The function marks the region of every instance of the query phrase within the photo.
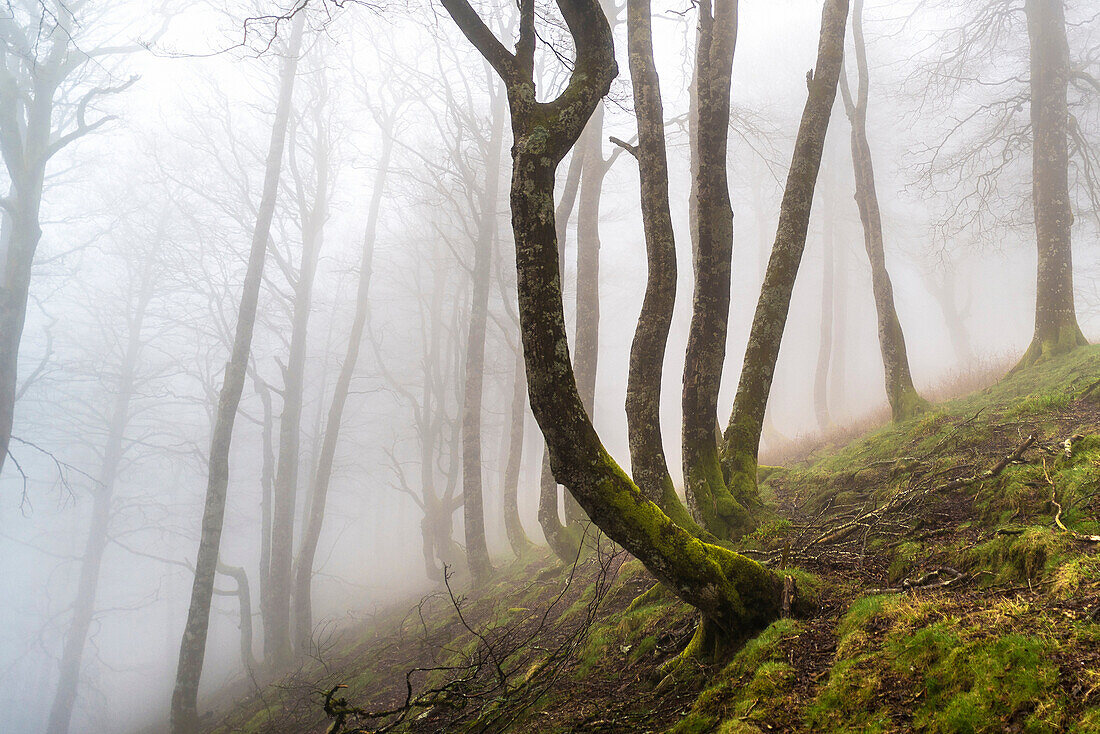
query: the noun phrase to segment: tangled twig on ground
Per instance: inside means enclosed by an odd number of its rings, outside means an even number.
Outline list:
[[[341,684],[319,692],[325,713],[332,721],[328,734],[376,734],[392,731],[416,714],[417,718],[453,712],[448,726],[461,719],[465,730],[473,732],[500,731],[516,720],[557,680],[564,668],[587,639],[597,614],[626,553],[608,543],[596,530],[595,555],[574,561],[561,590],[546,608],[515,622],[503,623],[499,615],[477,625],[464,611],[465,599],[455,594],[450,583],[451,573],[445,568],[446,592],[460,627],[468,634],[474,648],[454,664],[412,668],[406,671],[403,700],[393,705],[374,709],[351,704],[340,692],[347,687]],[[591,595],[578,622],[568,625],[554,612],[574,583],[580,566],[596,563]],[[415,680],[433,673],[444,674],[444,682],[418,689]]]

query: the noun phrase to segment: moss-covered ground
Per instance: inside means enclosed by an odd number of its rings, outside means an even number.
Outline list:
[[[413,667],[438,668],[411,677],[419,691],[469,674],[469,681],[445,698],[417,708],[397,730],[421,732],[811,732],[1100,732],[1100,544],[1086,539],[1100,530],[1100,348],[1090,347],[1018,372],[975,394],[941,403],[909,422],[882,427],[852,441],[822,445],[806,457],[768,469],[761,488],[775,515],[742,543],[744,551],[795,578],[807,610],[795,618],[778,620],[722,663],[661,687],[657,669],[687,643],[695,623],[693,612],[659,588],[637,562],[620,553],[593,556],[573,570],[538,553],[507,566],[492,587],[467,594],[461,621],[446,593],[332,637],[316,657],[290,676],[258,689],[244,687],[209,723],[216,732],[323,732],[327,726],[319,692],[341,683],[348,703],[375,709],[393,705],[404,699],[406,672]],[[486,641],[504,654],[502,686],[495,661],[486,662]]]

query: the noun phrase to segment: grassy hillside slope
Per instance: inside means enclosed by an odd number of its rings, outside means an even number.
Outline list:
[[[742,550],[794,577],[811,611],[773,624],[726,663],[681,682],[660,681],[657,671],[689,638],[695,621],[691,611],[665,594],[636,562],[604,541],[599,552],[565,569],[544,555],[518,560],[502,571],[493,586],[459,595],[442,592],[360,628],[337,631],[319,642],[314,656],[291,675],[267,685],[243,685],[235,701],[228,692],[209,721],[211,732],[323,732],[339,722],[341,731],[486,732],[892,732],[1100,732],[1100,542],[1100,433],[1100,348],[1090,347],[1006,378],[979,393],[935,406],[930,413],[904,424],[884,427],[847,444],[823,447],[794,465],[761,470],[774,517],[743,543]]]

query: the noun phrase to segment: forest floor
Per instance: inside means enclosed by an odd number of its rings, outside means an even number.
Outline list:
[[[227,692],[208,719],[210,732],[325,732],[339,719],[344,731],[477,732],[873,732],[1100,732],[1100,554],[1100,386],[1100,347],[1089,347],[1008,377],[966,397],[941,403],[914,421],[882,427],[854,440],[823,442],[786,466],[761,468],[762,488],[771,515],[739,549],[794,579],[811,610],[799,617],[777,620],[724,662],[674,682],[661,682],[659,666],[684,647],[696,624],[691,610],[662,590],[636,561],[604,539],[592,538],[593,551],[569,566],[537,550],[500,569],[492,585],[476,590],[441,589],[412,608],[394,609],[365,628],[333,631],[295,671],[274,683]]]

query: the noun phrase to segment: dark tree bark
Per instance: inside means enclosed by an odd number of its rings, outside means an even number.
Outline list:
[[[776,235],[750,332],[731,418],[724,436],[723,463],[734,496],[743,504],[757,503],[757,459],[764,418],[793,289],[805,245],[812,202],[825,139],[843,60],[843,47],[848,7],[848,0],[827,0],[823,13],[816,68],[807,75],[808,95],[796,139],[791,165],[782,199]]]
[[[394,140],[393,134],[394,120],[391,115],[382,119],[382,150],[373,185],[360,257],[355,311],[344,358],[333,392],[326,421],[323,440],[312,484],[311,500],[305,528],[295,567],[295,583],[293,601],[295,646],[299,650],[307,650],[310,642],[313,621],[311,593],[315,556],[324,521],[328,493],[343,415],[356,367],[369,313],[370,284],[373,271],[373,258],[382,198],[389,170]]]
[[[730,88],[737,29],[737,0],[713,0],[703,0],[699,5],[699,21],[696,60],[696,162],[692,226],[694,231],[693,266],[695,284],[683,379],[682,410],[683,467],[688,505],[696,521],[715,536],[725,539],[738,535],[752,525],[748,511],[727,490],[721,467],[715,428],[718,423],[717,404],[725,358],[731,279],[733,236],[733,215],[727,182],[727,145],[730,111]]]
[[[884,367],[886,392],[894,421],[901,421],[923,412],[929,404],[917,393],[912,380],[903,330],[895,308],[891,279],[886,267],[881,216],[875,183],[871,153],[866,130],[869,77],[862,23],[862,0],[854,0],[852,12],[852,31],[857,69],[858,85],[854,99],[849,89],[846,75],[842,74],[840,88],[846,112],[851,124],[851,150],[855,177],[856,197],[864,232],[865,246],[870,264],[873,291],[876,308],[879,342]]]
[[[522,349],[516,348],[516,362],[513,374],[513,391],[510,410],[510,425],[507,448],[508,453],[503,480],[503,515],[506,533],[511,549],[516,556],[521,556],[530,548],[531,544],[522,524],[519,512],[518,499],[519,476],[522,462],[526,402],[526,381]]]
[[[1038,255],[1035,325],[1033,340],[1017,367],[1022,367],[1087,344],[1076,319],[1073,286],[1071,231],[1073,221],[1068,182],[1068,132],[1069,118],[1067,91],[1071,70],[1063,0],[1026,0],[1024,5],[1030,45],[1030,111],[1033,140],[1032,197]]]
[[[324,224],[328,217],[329,163],[328,139],[322,114],[325,93],[322,86],[321,97],[311,100],[315,116],[312,145],[313,195],[309,201],[302,178],[304,174],[293,167],[298,211],[301,224],[302,252],[299,268],[293,273],[285,266],[292,288],[291,336],[286,365],[283,369],[282,408],[279,427],[279,449],[274,483],[270,564],[270,618],[264,620],[273,647],[265,650],[265,660],[276,669],[285,668],[293,659],[291,604],[293,589],[293,554],[295,519],[300,471],[302,409],[303,405],[309,321],[312,309],[312,292],[323,235]],[[293,165],[296,159],[292,148],[290,160]]]
[[[472,276],[471,310],[466,347],[462,418],[463,514],[467,564],[475,583],[483,583],[492,572],[486,541],[483,496],[481,416],[483,394],[486,329],[491,278],[493,244],[496,232],[501,152],[506,111],[502,100],[494,103],[490,135],[484,150],[484,181],[479,198],[479,207]]]
[[[136,374],[144,342],[142,332],[146,312],[153,293],[152,263],[145,263],[134,299],[132,312],[128,314],[126,345],[119,372],[119,379],[110,414],[107,437],[97,484],[93,489],[92,518],[81,562],[77,593],[73,606],[73,618],[63,645],[58,686],[50,711],[46,731],[50,734],[67,734],[78,689],[81,664],[89,630],[95,614],[95,603],[103,557],[108,543],[113,494],[120,464],[124,453],[124,439],[131,415],[130,406],[134,395]]]
[[[575,528],[570,529],[562,522],[558,506],[559,490],[549,463],[549,453],[544,450],[540,475],[540,488],[537,520],[549,545],[562,562],[571,563],[577,556],[579,537]],[[565,251],[569,222],[575,205],[580,185],[585,156],[580,148],[573,151],[561,196],[555,211],[555,222],[559,262],[559,276],[561,283],[565,282]]]
[[[666,461],[661,430],[660,405],[665,353],[675,305],[677,278],[676,246],[669,199],[667,154],[664,133],[664,114],[659,81],[653,55],[652,12],[649,0],[633,0],[627,3],[628,55],[638,132],[638,145],[630,151],[638,159],[643,224],[647,254],[647,284],[630,354],[625,407],[633,478],[644,495],[678,524],[697,535],[701,532],[676,494]]]
[[[276,200],[305,15],[299,12],[294,19],[286,55],[282,63],[278,100],[265,167],[264,183],[256,220],[230,360],[227,365],[214,424],[210,450],[208,484],[189,610],[182,639],[171,708],[171,734],[194,734],[200,730],[197,709],[198,686],[204,659],[215,573],[223,524],[229,473],[229,453],[233,427],[245,379],[266,252]]]

